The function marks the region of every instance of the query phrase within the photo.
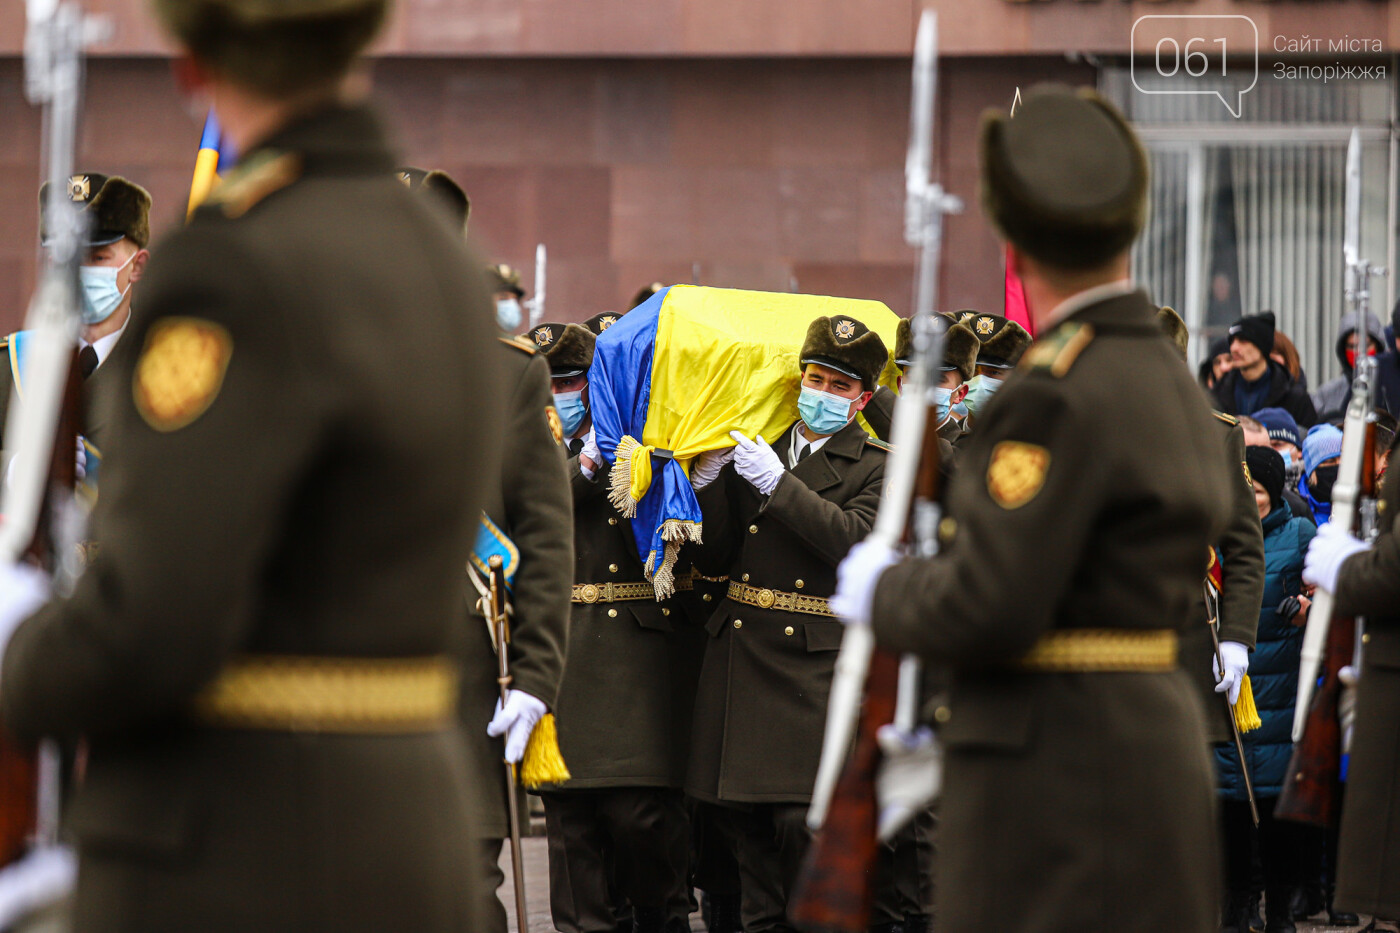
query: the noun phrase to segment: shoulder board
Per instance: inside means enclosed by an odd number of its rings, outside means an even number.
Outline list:
[[[502,336],[498,337],[501,343],[512,348],[525,353],[530,356],[536,355],[537,349],[532,343],[517,335],[518,336]]]
[[[302,161],[298,154],[264,151],[254,156],[252,160],[238,168],[213,189],[207,201],[209,205],[218,207],[226,217],[237,219],[271,194],[288,186],[301,177]]]
[[[865,436],[865,444],[872,447],[890,453],[893,449],[893,445],[885,441],[870,435]]]
[[[1215,417],[1221,421],[1231,426],[1235,426],[1241,424],[1238,418],[1218,410],[1213,410],[1212,412]]]
[[[1092,325],[1076,322],[1068,322],[1054,329],[1050,334],[1036,342],[1024,355],[1018,368],[1035,372],[1045,372],[1057,379],[1067,374],[1085,348],[1093,341],[1095,334]]]

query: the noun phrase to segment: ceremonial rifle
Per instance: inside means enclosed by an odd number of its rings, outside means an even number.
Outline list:
[[[76,454],[81,415],[81,381],[77,365],[77,339],[80,329],[78,271],[86,246],[86,219],[69,195],[81,102],[84,48],[110,31],[107,22],[85,16],[77,0],[28,0],[25,48],[26,93],[30,102],[43,108],[43,157],[49,188],[42,208],[47,240],[37,288],[24,321],[27,334],[23,399],[12,393],[3,446],[9,459],[0,507],[0,559],[10,562],[29,561],[51,572],[56,593],[68,593],[82,568],[78,550],[83,521],[76,497]],[[57,844],[60,787],[59,755],[53,742],[42,742],[37,753],[0,732],[0,866],[0,926],[7,927],[30,911],[54,901],[71,888],[74,872],[72,855]]]
[[[486,615],[492,627],[498,661],[498,680],[501,705],[505,705],[512,677],[509,671],[509,625],[506,612],[503,561],[499,555],[492,555],[488,562],[489,573]],[[513,881],[517,918],[517,930],[521,933],[529,933],[521,844],[521,831],[518,806],[517,773],[516,765],[506,759],[505,764]]]
[[[918,661],[875,650],[873,631],[867,626],[847,626],[836,662],[821,758],[807,824],[817,832],[790,905],[790,917],[799,925],[831,930],[864,931],[868,926],[873,893],[873,870],[882,817],[875,789],[882,754],[877,738],[878,728],[892,723],[912,730],[917,704]],[[871,539],[892,548],[912,540],[916,553],[931,555],[937,548],[939,461],[936,405],[932,398],[943,353],[944,324],[934,317],[943,215],[961,210],[961,202],[932,180],[932,138],[937,58],[936,14],[926,10],[921,17],[915,44],[910,144],[906,164],[906,239],[919,250],[915,310],[911,323],[915,356],[894,409],[891,433],[894,448],[887,462],[886,479]],[[854,750],[851,746],[858,719],[860,728]]]
[[[1359,675],[1364,620],[1334,614],[1334,594],[1319,588],[1310,609],[1301,654],[1297,704],[1293,726],[1294,749],[1275,814],[1283,818],[1325,827],[1335,819],[1341,760],[1347,739],[1340,725],[1341,667],[1351,664]],[[1333,489],[1331,522],[1371,543],[1378,532],[1376,497],[1374,396],[1376,361],[1359,346],[1354,361],[1351,398],[1346,409],[1340,465]],[[1363,322],[1369,313],[1371,277],[1386,273],[1361,256],[1361,146],[1359,133],[1353,129],[1347,151],[1344,244],[1347,302]],[[1321,686],[1315,690],[1322,668]],[[1365,328],[1357,328],[1358,340]]]

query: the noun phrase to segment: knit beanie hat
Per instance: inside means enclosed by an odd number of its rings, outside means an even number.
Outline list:
[[[1324,423],[1315,426],[1309,430],[1302,446],[1304,471],[1304,477],[1310,476],[1318,465],[1324,461],[1340,455],[1342,447],[1343,432],[1331,424]]]
[[[1256,446],[1246,447],[1246,462],[1252,479],[1264,487],[1268,494],[1273,507],[1277,507],[1280,501],[1285,481],[1285,472],[1281,455],[1270,447]]]
[[[1266,430],[1270,439],[1288,442],[1301,449],[1303,445],[1302,434],[1294,418],[1287,410],[1277,407],[1272,407],[1259,410],[1252,415]]]
[[[1243,317],[1228,329],[1230,340],[1239,339],[1254,344],[1266,358],[1272,351],[1276,326],[1275,317],[1272,311],[1266,311],[1259,314]]]

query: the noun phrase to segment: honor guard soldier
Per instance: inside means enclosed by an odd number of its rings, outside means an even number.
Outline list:
[[[676,628],[685,623],[674,599],[659,604],[639,558],[631,525],[609,502],[607,477],[591,437],[587,377],[596,337],[582,325],[551,323],[538,326],[526,335],[548,358],[565,434],[579,443],[569,465],[573,493],[575,562],[570,644],[556,712],[560,749],[573,777],[565,785],[542,793],[549,847],[551,907],[555,926],[564,933],[591,933],[616,928],[615,906],[625,899],[631,903],[633,928],[638,933],[672,933],[688,929],[689,899],[687,882],[690,830],[681,791],[694,680],[686,675],[685,643]],[[689,587],[689,574],[677,576],[677,590]]]
[[[18,565],[3,569],[4,654],[0,690],[5,726],[21,739],[86,740],[87,768],[68,815],[79,854],[75,931],[475,931],[470,769],[457,727],[452,628],[461,619],[462,575],[486,487],[498,481],[499,416],[479,402],[499,389],[499,354],[488,296],[456,237],[424,203],[390,177],[395,162],[378,121],[357,96],[353,61],[385,20],[384,0],[157,0],[155,11],[180,48],[177,70],[186,89],[213,103],[242,160],[186,225],[159,244],[143,284],[143,305],[123,339],[139,352],[116,373],[126,389],[110,397],[112,445],[92,528],[103,549],[70,594],[25,612],[42,580]]]
[[[526,292],[522,285],[520,272],[509,264],[501,263],[486,267],[486,274],[488,285],[492,292],[497,312],[497,320],[500,328],[509,334],[518,330],[523,321],[522,302],[525,298]]]
[[[704,537],[694,559],[701,573],[729,576],[727,595],[706,624],[709,633],[696,701],[687,792],[710,807],[709,814],[729,839],[741,872],[743,929],[749,933],[788,930],[787,901],[811,836],[804,822],[820,756],[828,693],[843,629],[827,605],[839,559],[870,531],[883,484],[887,444],[868,436],[854,416],[865,407],[890,356],[879,336],[851,317],[835,316],[813,320],[801,351],[802,383],[797,407],[802,416],[772,444],[733,433],[739,447],[703,455],[691,472],[703,513]]]
[[[1205,602],[1205,589],[1192,616],[1194,623],[1183,634],[1181,645],[1182,663],[1195,680],[1206,710],[1206,733],[1211,744],[1232,742],[1231,711],[1216,694],[1225,694],[1231,708],[1238,702],[1256,638],[1265,585],[1265,558],[1262,527],[1247,464],[1244,431],[1236,417],[1215,410],[1213,425],[1223,448],[1223,458],[1230,476],[1228,522],[1212,550],[1221,567],[1215,620]],[[1158,309],[1158,323],[1173,342],[1182,363],[1186,363],[1189,333],[1184,321],[1169,307]],[[1214,643],[1206,627],[1217,621],[1217,636],[1226,671],[1221,672],[1215,656]]]
[[[1354,691],[1355,705],[1337,862],[1335,910],[1370,914],[1393,921],[1400,917],[1400,801],[1394,777],[1400,769],[1400,521],[1400,469],[1395,469],[1393,442],[1391,466],[1385,470],[1376,507],[1379,536],[1370,547],[1333,522],[1322,525],[1308,550],[1302,579],[1334,594],[1334,615],[1364,618],[1361,671],[1345,667],[1342,679],[1347,693]],[[1349,705],[1344,696],[1342,710]]]
[[[85,415],[83,433],[87,441],[87,457],[92,458],[105,441],[109,409],[95,402],[99,397],[123,390],[118,384],[121,358],[136,354],[131,341],[121,342],[133,307],[134,287],[143,276],[149,256],[151,196],[144,188],[122,177],[93,173],[77,173],[69,178],[66,195],[88,216],[86,255],[79,272],[81,321],[79,368],[84,380]],[[27,334],[22,331],[0,340],[0,363],[7,374],[0,377],[0,434],[4,427],[13,388],[22,392]],[[45,182],[39,193],[41,209],[48,202],[49,182]],[[48,245],[47,221],[41,221],[40,242]]]
[[[999,315],[984,313],[975,313],[965,322],[979,341],[975,375],[971,379],[966,403],[969,414],[964,421],[965,433],[971,433],[976,418],[981,414],[1032,342],[1030,334],[1018,323]]]
[[[600,335],[620,319],[623,315],[616,312],[602,312],[584,321],[583,326],[596,336]]]
[[[550,391],[550,371],[543,355],[525,337],[499,337],[505,425],[499,482],[489,489],[467,568],[465,628],[460,639],[459,715],[479,792],[471,798],[478,847],[482,929],[488,933],[506,933],[509,919],[496,892],[505,881],[499,860],[505,839],[510,836],[503,759],[519,765],[532,730],[556,700],[566,652],[573,567],[572,505],[562,445],[563,431]],[[501,555],[509,606],[509,669],[512,680],[506,704],[501,705],[494,634],[479,605],[488,592],[489,559]],[[395,177],[445,211],[455,233],[464,234],[470,209],[468,196],[445,171],[401,168]]]
[[[958,444],[964,432],[963,424],[954,417],[953,409],[965,400],[969,390],[968,383],[973,377],[980,344],[967,324],[953,322],[945,315],[950,324],[944,338],[944,359],[939,368],[939,382],[934,391],[937,407],[939,437],[950,445]],[[879,387],[864,412],[864,416],[878,437],[889,440],[896,395],[885,387]],[[895,361],[900,370],[900,385],[913,359],[913,344],[909,319],[900,319],[896,331]]]
[[[1220,877],[1212,775],[1197,697],[1176,659],[1179,633],[1200,593],[1208,545],[1217,540],[1228,508],[1227,475],[1212,417],[1155,320],[1156,307],[1128,281],[1129,253],[1147,212],[1148,160],[1133,131],[1113,107],[1093,92],[1044,87],[1031,92],[1013,120],[993,111],[983,118],[981,145],[982,207],[1006,240],[1041,336],[1008,380],[963,450],[949,491],[941,555],[904,561],[874,542],[863,543],[843,562],[835,605],[850,624],[871,625],[881,645],[952,667],[951,699],[935,712],[945,753],[938,873],[939,931],[1216,931]]]

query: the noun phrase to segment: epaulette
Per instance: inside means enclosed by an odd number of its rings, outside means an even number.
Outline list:
[[[301,177],[302,161],[298,154],[266,150],[254,156],[249,162],[242,164],[210,193],[206,203],[219,207],[224,215],[232,219],[240,217],[271,194],[288,186]]]
[[[530,356],[536,355],[537,349],[531,342],[518,335],[511,336],[503,335],[497,338],[505,345],[525,353]]]
[[[1215,417],[1221,421],[1231,426],[1238,426],[1240,422],[1238,418],[1218,410],[1211,411]]]
[[[1047,372],[1055,378],[1061,378],[1068,372],[1082,352],[1094,339],[1095,333],[1092,325],[1075,322],[1070,322],[1061,325],[1045,337],[1039,340],[1025,353],[1018,367],[1026,370]]]
[[[864,440],[866,444],[880,450],[887,452],[893,451],[893,445],[888,442],[867,434]]]

